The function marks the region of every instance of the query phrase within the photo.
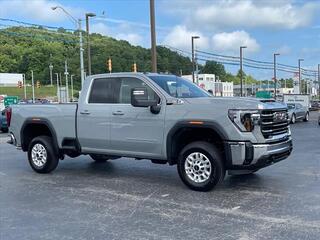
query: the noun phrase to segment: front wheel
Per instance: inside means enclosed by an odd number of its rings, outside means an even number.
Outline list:
[[[182,181],[190,188],[197,191],[208,191],[214,188],[218,183],[224,179],[225,174],[225,170],[219,150],[214,146],[209,143],[200,141],[189,144],[183,148],[180,154],[177,166],[179,175]]]
[[[307,122],[309,121],[309,113],[307,112],[305,116],[304,121]]]
[[[54,149],[54,145],[52,140],[50,137],[46,136],[41,136],[34,138],[29,145],[28,150],[28,157],[29,163],[31,167],[35,172],[40,173],[48,173],[52,171],[57,167],[59,160],[59,159],[58,155]]]

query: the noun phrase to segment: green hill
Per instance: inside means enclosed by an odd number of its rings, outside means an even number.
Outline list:
[[[43,86],[49,83],[49,64],[52,63],[53,67],[53,73],[64,73],[64,62],[67,58],[69,67],[68,72],[75,75],[74,80],[75,87],[79,88],[80,82],[78,33],[69,33],[62,29],[56,31],[52,31],[40,28],[26,27],[11,27],[0,30],[0,72],[25,73],[27,82],[30,82],[31,77],[30,71],[33,70],[35,79],[40,81]],[[130,72],[135,61],[139,72],[151,72],[151,60],[150,49],[130,45],[127,41],[120,40],[98,34],[90,34],[92,61],[92,74],[107,73],[106,64],[106,60],[110,57],[112,61],[113,72]],[[190,74],[192,68],[190,60],[167,48],[158,46],[157,49],[158,71],[179,74],[181,70],[185,74]],[[85,69],[87,68],[86,55],[86,51],[84,51],[85,65]],[[86,47],[86,41],[83,46]]]

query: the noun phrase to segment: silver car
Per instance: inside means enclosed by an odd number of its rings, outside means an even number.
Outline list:
[[[309,113],[308,109],[299,103],[289,103],[287,104],[288,108],[288,116],[289,114],[288,120],[289,118],[290,123],[294,124],[297,120],[302,120],[306,122],[309,121]]]

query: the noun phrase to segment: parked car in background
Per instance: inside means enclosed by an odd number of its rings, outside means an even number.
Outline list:
[[[7,131],[8,133],[8,128],[6,114],[6,109],[5,109],[1,111],[0,120],[0,129],[1,131],[6,133]]]
[[[309,113],[308,108],[303,106],[302,104],[298,103],[289,103],[287,104],[288,108],[288,118],[290,122],[290,123],[294,124],[297,120],[309,121]]]
[[[315,100],[311,102],[311,110],[315,110],[320,109],[320,101],[319,100]]]

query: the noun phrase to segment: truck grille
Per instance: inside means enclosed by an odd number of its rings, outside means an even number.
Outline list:
[[[264,137],[267,138],[277,135],[288,133],[288,117],[287,110],[285,109],[281,110],[277,109],[278,110],[262,110],[261,113],[261,131]]]

